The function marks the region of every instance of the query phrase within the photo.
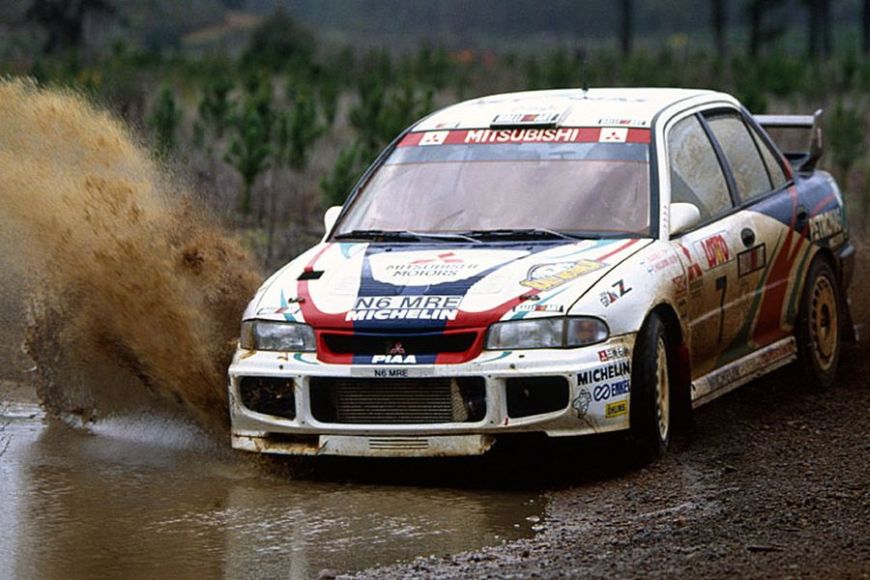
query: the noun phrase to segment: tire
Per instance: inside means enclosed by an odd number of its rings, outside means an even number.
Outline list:
[[[649,461],[657,458],[667,451],[673,426],[671,366],[670,361],[671,356],[663,321],[655,314],[651,314],[639,332],[635,346],[632,369],[632,379],[630,405],[630,441],[636,460]]]
[[[796,322],[795,334],[798,348],[798,361],[797,368],[803,381],[808,378],[811,386],[821,389],[829,389],[834,380],[838,366],[841,350],[841,329],[844,313],[841,302],[841,294],[836,276],[829,262],[821,257],[816,257],[811,264],[806,279]]]

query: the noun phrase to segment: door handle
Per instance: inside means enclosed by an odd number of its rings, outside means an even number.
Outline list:
[[[755,242],[756,237],[754,231],[749,228],[744,228],[741,232],[741,239],[745,247],[749,248],[753,246]]]

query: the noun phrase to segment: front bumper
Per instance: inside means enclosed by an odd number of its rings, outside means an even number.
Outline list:
[[[334,455],[404,457],[478,455],[487,452],[499,434],[541,432],[554,437],[594,434],[626,429],[629,425],[630,364],[635,335],[623,335],[593,346],[567,350],[485,351],[473,361],[459,364],[418,365],[347,365],[319,363],[314,353],[284,353],[238,350],[229,369],[229,392],[232,447],[253,452],[296,455]],[[401,417],[404,406],[417,412],[430,401],[413,399],[415,386],[424,389],[433,384],[450,388],[465,381],[476,384],[486,403],[478,414],[463,412],[463,420],[428,420],[424,422],[389,421],[376,407],[386,406],[391,416]],[[243,404],[242,382],[256,379],[282,379],[292,395],[293,414],[284,417],[256,411]],[[324,416],[321,389],[333,384],[368,387],[379,397],[370,411],[378,420],[366,421],[364,412],[352,412],[342,419],[333,412]],[[557,398],[547,391],[547,404],[540,409],[527,402],[543,395],[539,389],[559,389]],[[388,397],[394,384],[405,398],[391,406]],[[354,402],[364,410],[367,402],[358,394]],[[533,380],[546,377],[544,384]]]

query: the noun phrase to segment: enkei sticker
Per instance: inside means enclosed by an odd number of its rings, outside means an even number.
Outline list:
[[[609,383],[605,383],[597,385],[593,388],[593,396],[596,401],[606,400],[620,396],[628,393],[630,389],[630,382],[626,379]]]

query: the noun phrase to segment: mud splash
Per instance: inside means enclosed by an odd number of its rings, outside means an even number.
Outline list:
[[[201,208],[154,163],[124,125],[74,92],[43,89],[25,80],[0,80],[0,261],[5,285],[29,297],[26,348],[40,375],[39,394],[49,413],[77,413],[83,421],[157,402],[190,413],[211,429],[226,429],[225,373],[241,312],[261,279],[240,246],[207,217]]]

